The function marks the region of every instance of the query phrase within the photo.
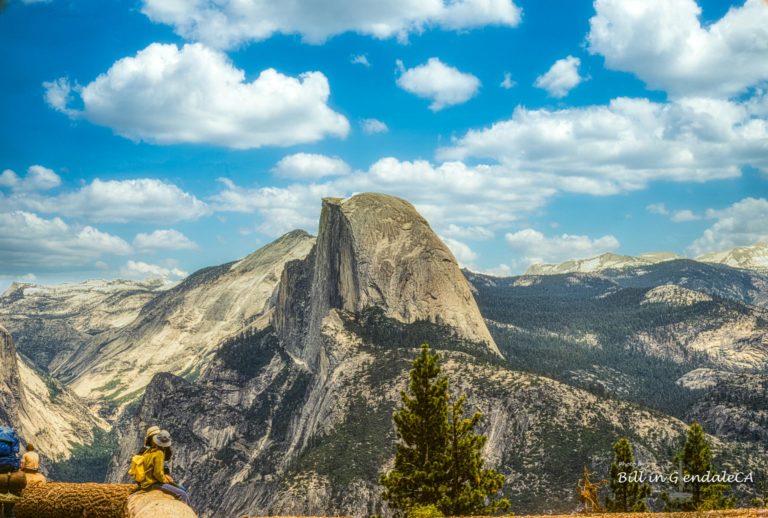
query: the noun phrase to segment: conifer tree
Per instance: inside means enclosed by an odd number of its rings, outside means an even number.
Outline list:
[[[704,434],[702,427],[697,423],[693,423],[688,430],[686,442],[680,455],[682,459],[685,474],[702,477],[709,471],[713,470],[710,446]],[[702,489],[705,484],[695,478],[689,483],[692,495],[692,502],[695,508],[699,507],[702,501]]]
[[[464,419],[464,397],[449,404],[447,377],[440,376],[439,355],[430,353],[429,345],[423,344],[410,372],[409,393],[401,391],[402,405],[393,415],[398,442],[396,448],[394,469],[380,478],[384,488],[383,497],[392,509],[404,514],[412,509],[434,506],[445,515],[488,514],[510,506],[506,499],[497,500],[493,497],[502,487],[505,478],[491,469],[485,469],[480,451],[487,439],[474,433],[474,428],[481,418],[479,412],[468,419]]]
[[[682,505],[682,510],[707,510],[732,508],[735,504],[735,498],[725,496],[725,492],[731,488],[728,484],[718,483],[711,483],[701,479],[710,471],[714,474],[716,470],[713,464],[710,445],[701,426],[697,423],[693,423],[688,430],[686,441],[682,451],[675,458],[675,463],[682,461],[684,475],[692,476],[691,480],[687,482],[686,486],[692,494],[690,502]],[[674,511],[677,506],[662,495],[667,503],[666,508]]]
[[[469,418],[464,417],[465,396],[461,396],[450,405],[445,469],[446,481],[442,490],[443,496],[437,507],[447,516],[476,515],[485,515],[492,514],[499,510],[509,509],[509,502],[506,498],[497,499],[492,497],[502,489],[505,477],[492,469],[484,468],[484,461],[481,455],[481,451],[487,441],[487,437],[475,434],[474,429],[482,417],[481,413],[477,412]]]
[[[631,442],[626,438],[622,438],[613,445],[615,457],[610,470],[610,489],[613,495],[606,498],[606,510],[610,512],[647,512],[648,508],[644,498],[650,495],[650,485],[629,479],[631,475],[637,475],[638,470],[634,463],[634,457]],[[620,477],[623,472],[626,478]]]
[[[448,381],[446,377],[440,377],[439,356],[435,354],[430,354],[428,345],[424,344],[418,357],[414,361],[410,374],[409,393],[401,391],[402,407],[394,413],[393,419],[395,424],[398,441],[396,452],[394,469],[382,477],[381,482],[385,489],[383,496],[392,508],[405,511],[413,507],[434,504],[440,499],[440,487],[443,476],[442,467],[447,438],[447,397]]]

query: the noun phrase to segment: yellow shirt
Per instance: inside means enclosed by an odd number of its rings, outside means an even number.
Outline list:
[[[161,449],[153,447],[145,453],[143,455],[143,462],[146,480],[141,485],[142,489],[146,489],[155,483],[166,484],[168,481],[164,473],[164,454]]]
[[[34,451],[28,451],[23,455],[21,463],[21,469],[24,470],[26,469],[31,470],[39,470],[40,464],[40,459],[38,453]]]

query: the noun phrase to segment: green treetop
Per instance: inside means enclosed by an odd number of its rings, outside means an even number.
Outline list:
[[[612,495],[606,498],[606,509],[610,512],[647,512],[648,508],[644,498],[650,495],[651,488],[649,484],[645,484],[635,480],[631,480],[632,476],[637,476],[638,470],[634,463],[634,457],[631,442],[626,438],[622,438],[613,445],[615,457],[610,470],[610,488]]]

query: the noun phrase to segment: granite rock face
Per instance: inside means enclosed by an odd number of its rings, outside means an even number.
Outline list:
[[[159,293],[142,307],[135,319],[123,327],[103,334],[72,355],[64,371],[56,372],[77,394],[89,399],[108,399],[120,406],[137,399],[155,374],[162,372],[194,376],[205,367],[212,353],[221,341],[233,334],[248,328],[262,328],[270,322],[272,299],[285,263],[306,256],[314,242],[314,238],[303,231],[293,231],[239,261],[201,270],[191,275],[174,288]]]
[[[0,325],[0,424],[14,426],[24,442],[33,442],[47,459],[58,460],[69,458],[72,445],[81,445],[89,443],[94,438],[94,430],[107,427],[105,423],[91,412],[81,400],[58,382],[37,370],[17,354],[11,335]]]
[[[21,404],[22,393],[21,386],[21,380],[16,359],[16,350],[10,334],[4,327],[0,326],[0,423],[7,424],[18,422],[19,414],[19,408]]]
[[[322,364],[320,338],[322,323],[332,308],[356,314],[375,306],[383,309],[386,316],[404,323],[426,321],[450,328],[463,339],[477,343],[496,355],[501,355],[483,320],[468,284],[451,252],[411,204],[401,199],[383,194],[365,193],[347,199],[327,198],[323,200],[319,233],[314,250],[303,262],[290,265],[283,273],[273,323],[278,335],[289,350],[312,368]]]

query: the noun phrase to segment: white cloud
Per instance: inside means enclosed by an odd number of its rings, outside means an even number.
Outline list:
[[[150,233],[140,233],[135,236],[133,243],[134,247],[140,250],[150,251],[161,250],[193,250],[198,248],[197,245],[182,233],[173,229],[165,229],[163,230],[156,230]]]
[[[692,211],[688,209],[684,209],[682,210],[676,211],[672,214],[670,219],[674,222],[684,222],[695,221],[701,219],[701,216],[697,215]]]
[[[200,41],[217,48],[232,48],[247,42],[264,40],[277,33],[302,35],[304,40],[311,43],[322,43],[329,37],[346,32],[355,32],[383,39],[397,36],[403,42],[410,33],[419,33],[428,28],[434,27],[450,30],[463,30],[490,25],[517,26],[521,13],[511,0],[393,0],[385,2],[377,0],[361,0],[350,2],[346,0],[273,2],[262,0],[192,0],[186,1],[144,0],[142,12],[155,22],[171,25],[177,33],[186,39]]]
[[[438,58],[433,57],[429,59],[427,63],[410,69],[405,69],[401,62],[397,62],[401,73],[396,82],[399,87],[415,95],[433,101],[428,108],[433,111],[438,111],[446,107],[463,103],[475,96],[480,86],[480,80],[473,75],[462,72],[455,68],[442,63]]]
[[[42,83],[45,90],[44,99],[49,106],[57,111],[64,113],[72,117],[76,117],[79,111],[68,108],[73,99],[72,93],[73,89],[68,78],[63,77],[53,81]]]
[[[768,241],[768,201],[764,198],[754,198],[748,197],[722,210],[707,210],[707,217],[716,218],[716,222],[687,248],[692,256],[697,256],[705,253],[730,249],[739,246],[750,245],[762,241]]]
[[[84,105],[81,112],[67,108],[65,92],[69,93],[65,79],[46,84],[46,98],[53,107],[74,117],[82,117],[95,124],[109,127],[126,138],[160,144],[176,144],[180,143],[209,144],[237,149],[247,149],[268,146],[286,146],[317,141],[328,136],[346,137],[350,125],[345,117],[333,111],[327,104],[331,89],[326,78],[321,72],[306,72],[297,78],[286,76],[273,69],[263,70],[255,80],[246,83],[244,71],[236,68],[224,54],[199,44],[188,44],[179,49],[176,45],[153,43],[132,57],[123,58],[112,65],[108,71],[77,91]]]
[[[442,233],[447,236],[456,238],[460,238],[476,240],[485,240],[494,238],[494,233],[490,230],[481,226],[462,226],[454,224],[449,224]]]
[[[512,233],[506,233],[505,238],[507,243],[517,255],[516,264],[526,266],[538,263],[558,263],[568,259],[592,257],[619,248],[619,241],[613,236],[609,234],[593,240],[588,236],[563,234],[559,236],[548,237],[536,230],[529,228]]]
[[[12,196],[4,199],[0,198],[0,206],[33,210],[37,212],[61,214],[65,216],[84,218],[90,221],[103,222],[115,222],[144,221],[153,223],[158,221],[173,222],[198,218],[210,213],[209,207],[193,195],[183,191],[178,186],[156,179],[111,180],[105,181],[97,179],[75,191],[65,192],[56,196],[44,196],[29,194]]]
[[[361,54],[359,55],[353,55],[349,61],[353,64],[358,64],[362,65],[366,67],[370,67],[371,65],[367,57],[367,54]]]
[[[547,109],[529,110],[518,106],[511,119],[498,122],[485,129],[470,131],[447,148],[439,149],[437,155],[439,159],[462,160],[469,158],[490,159],[503,165],[513,174],[535,175],[542,182],[548,174],[554,176],[552,183],[558,190],[605,195],[645,188],[650,181],[702,181],[738,177],[742,166],[768,167],[768,155],[765,144],[768,139],[768,121],[753,114],[747,106],[739,103],[706,99],[683,99],[669,103],[655,103],[645,99],[616,98],[607,105],[551,110]]]
[[[509,72],[505,72],[504,75],[503,79],[499,86],[504,89],[509,89],[513,88],[516,84],[516,83],[513,79],[512,81],[511,73]]]
[[[448,247],[454,255],[459,263],[463,265],[472,262],[479,256],[466,244],[453,238],[441,237],[442,240]]]
[[[65,223],[61,218],[45,219],[33,213],[22,211],[0,213],[0,273],[26,273],[32,270],[88,269],[103,255],[125,255],[132,252],[130,245],[121,238],[101,231],[91,226],[76,226]]]
[[[303,228],[311,232],[316,231],[321,198],[329,196],[347,196],[361,192],[383,192],[408,199],[433,224],[442,228],[450,224],[470,227],[506,224],[516,220],[520,215],[538,208],[557,191],[544,180],[528,176],[513,175],[501,167],[480,165],[470,166],[460,162],[450,162],[434,165],[426,161],[402,161],[388,156],[371,165],[367,171],[357,171],[347,175],[309,184],[295,184],[284,187],[245,188],[225,179],[221,179],[224,189],[212,198],[212,207],[217,210],[260,214],[263,224],[258,231],[272,235],[296,228]]]
[[[647,206],[646,209],[649,213],[654,214],[665,216],[669,214],[669,211],[664,203],[655,203]]]
[[[49,190],[59,186],[61,183],[61,178],[51,169],[38,165],[32,165],[27,170],[27,175],[23,178],[19,177],[15,172],[9,169],[4,170],[0,175],[0,188],[3,187],[9,188],[15,191],[28,191]]]
[[[584,80],[579,74],[580,59],[573,56],[567,56],[567,57],[556,61],[548,71],[543,75],[538,77],[535,82],[535,86],[546,90],[551,97],[560,98],[564,97],[575,87]]]
[[[674,211],[669,210],[664,203],[655,203],[647,206],[646,209],[649,213],[656,214],[669,217],[670,220],[674,222],[688,222],[702,219],[704,217],[695,213],[689,209],[685,209]]]
[[[363,119],[361,122],[361,127],[364,133],[370,135],[372,134],[387,133],[389,130],[388,126],[383,122],[379,120],[372,118],[367,119]]]
[[[148,263],[140,261],[128,260],[126,264],[120,269],[120,276],[135,279],[160,278],[168,282],[179,280],[187,276],[188,273],[177,268],[173,267],[165,267],[160,265]]]
[[[298,153],[286,156],[279,161],[272,170],[273,174],[280,177],[295,179],[314,180],[330,176],[335,176],[347,174],[352,170],[348,164],[339,158],[319,154],[301,153]]]
[[[763,0],[746,0],[742,6],[730,8],[721,19],[704,27],[700,19],[701,9],[694,0],[595,0],[596,15],[591,19],[588,39],[590,51],[604,56],[608,68],[634,73],[652,88],[665,90],[673,95],[731,96],[768,79],[768,8]]]

